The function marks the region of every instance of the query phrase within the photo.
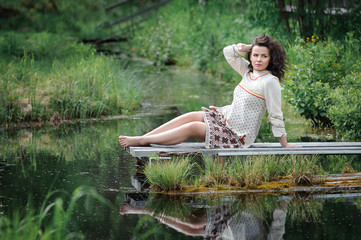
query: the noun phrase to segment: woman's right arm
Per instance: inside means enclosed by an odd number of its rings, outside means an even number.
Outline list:
[[[249,62],[242,57],[246,55],[250,50],[252,45],[248,45],[240,43],[239,44],[235,44],[227,46],[223,50],[224,55],[227,61],[234,70],[238,72],[242,77],[244,74],[248,69]]]

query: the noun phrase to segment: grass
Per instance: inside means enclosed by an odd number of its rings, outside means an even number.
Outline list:
[[[203,175],[201,178],[200,183],[206,186],[207,187],[216,187],[220,185],[228,184],[229,180],[228,179],[227,172],[229,163],[220,161],[209,157],[204,159],[204,168]]]
[[[16,0],[12,1],[5,1],[1,6],[11,10],[9,15],[0,20],[1,29],[0,36],[0,122],[53,121],[64,119],[78,119],[131,113],[140,107],[144,90],[139,83],[138,70],[127,70],[128,60],[123,61],[97,54],[94,46],[81,44],[81,40],[87,38],[103,38],[115,34],[109,29],[105,29],[104,25],[108,24],[128,13],[130,7],[134,10],[139,7],[139,3],[135,3],[119,10],[106,13],[105,8],[114,3],[109,0],[98,0],[90,2],[82,0],[75,3],[68,1],[39,1],[34,3]]]
[[[193,164],[191,164],[190,158],[177,158],[170,161],[164,162],[160,162],[158,159],[158,162],[152,161],[152,164],[147,165],[144,170],[144,174],[146,175],[149,182],[153,189],[159,191],[171,191],[182,190],[187,183],[189,178],[192,174]]]
[[[303,157],[304,156],[295,155],[291,155],[291,156],[289,160],[288,173],[291,174],[293,181],[296,185],[311,185],[315,182],[314,178],[316,174],[318,175],[323,173],[322,170],[318,164],[317,165],[318,160],[318,156],[314,155]]]
[[[10,57],[7,61],[0,61],[0,96],[0,122],[35,121],[46,121],[50,120],[87,118],[108,115],[128,114],[139,108],[143,93],[136,71],[125,69],[126,63],[114,58],[96,54],[93,47],[65,39],[56,34],[44,33],[36,33],[30,34],[28,39],[13,42],[19,34],[14,33],[2,36],[4,41],[1,45],[2,52],[7,52]],[[49,51],[50,45],[54,45],[54,51]]]
[[[71,196],[67,195],[69,198],[69,204],[65,204],[64,197],[56,197],[55,200],[51,201],[53,197],[60,194],[64,194],[64,192],[56,190],[49,193],[43,202],[41,207],[37,213],[33,210],[27,208],[25,212],[21,212],[20,210],[15,210],[11,216],[0,215],[0,238],[3,239],[15,240],[19,239],[39,239],[43,240],[50,239],[57,239],[61,240],[68,239],[84,239],[84,236],[79,232],[72,232],[70,229],[70,224],[72,215],[77,202],[79,199],[85,196],[89,196],[110,207],[115,208],[109,202],[92,188],[86,187],[77,187]]]
[[[315,178],[315,176],[324,174],[322,168],[319,164],[319,156],[310,156],[293,155],[284,157],[268,156],[252,156],[244,158],[238,157],[223,161],[216,158],[204,158],[204,167],[200,174],[192,174],[192,170],[196,164],[190,163],[190,159],[177,158],[170,161],[149,165],[145,169],[144,173],[153,189],[157,191],[167,192],[168,191],[181,190],[186,187],[193,187],[197,188],[208,187],[214,187],[219,188],[223,186],[227,186],[241,188],[255,188],[262,184],[273,181],[278,180],[280,176],[290,178],[295,185],[311,185],[320,180]],[[198,169],[201,166],[197,165]]]

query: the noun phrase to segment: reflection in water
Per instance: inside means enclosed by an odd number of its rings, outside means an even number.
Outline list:
[[[290,196],[272,196],[250,195],[243,195],[236,197],[212,197],[190,196],[183,197],[177,196],[151,195],[150,194],[127,194],[124,202],[120,208],[120,215],[133,214],[152,216],[162,223],[176,230],[184,235],[214,239],[283,239],[285,233],[286,217],[292,222],[298,223],[303,221],[314,222],[318,220],[317,216],[322,209],[324,200],[320,199],[314,202],[312,196],[309,196],[305,199],[300,197],[300,195]],[[306,204],[299,204],[305,200]]]

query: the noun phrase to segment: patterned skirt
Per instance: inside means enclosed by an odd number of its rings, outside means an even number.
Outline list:
[[[205,108],[201,108],[204,114],[204,120],[207,126],[205,142],[206,144],[206,148],[240,148],[244,145],[244,141],[245,135],[241,138],[228,127],[226,125],[226,120],[224,116],[219,112]]]

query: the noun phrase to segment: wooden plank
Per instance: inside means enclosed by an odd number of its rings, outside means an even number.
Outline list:
[[[351,146],[357,147],[361,147],[361,142],[296,142],[291,144],[299,145],[303,147],[348,147],[353,147]],[[281,145],[278,143],[255,143],[251,145],[250,148],[281,148]]]
[[[292,144],[299,145],[303,147],[331,147],[344,146],[346,147],[350,146],[361,147],[361,142],[293,142],[295,143],[290,143]],[[203,142],[183,142],[183,143],[175,145],[163,145],[151,144],[151,147],[159,147],[176,148],[180,148],[184,147],[189,148],[205,148],[205,143]],[[249,147],[252,148],[265,148],[263,147],[270,148],[281,148],[281,147],[280,143],[275,142],[273,143],[254,143]]]
[[[349,149],[349,148],[327,149],[305,148],[292,148],[273,150],[275,149],[267,149],[263,150],[259,149],[249,149],[242,151],[219,151],[218,154],[220,156],[241,156],[264,155],[360,155],[361,153],[361,147],[359,148],[355,148]]]
[[[361,155],[361,142],[319,142],[293,143],[302,146],[302,148],[282,148],[279,143],[254,143],[251,147],[244,149],[206,149],[204,143],[185,142],[180,144],[168,146],[160,145],[156,145],[137,147],[131,147],[126,150],[134,157],[155,157],[159,152],[178,153],[201,153],[205,156],[219,155],[220,156],[237,156],[260,155],[280,155],[299,154],[306,155],[310,154],[317,155]]]

